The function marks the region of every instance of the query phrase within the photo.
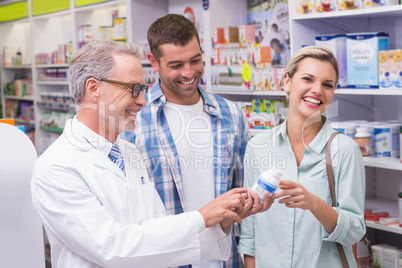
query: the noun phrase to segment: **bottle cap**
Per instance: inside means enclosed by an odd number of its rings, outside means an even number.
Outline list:
[[[281,170],[277,169],[270,169],[264,172],[265,174],[263,175],[269,176],[277,180],[279,180],[283,174],[283,172]]]
[[[369,129],[365,127],[357,127],[356,130],[358,132],[369,132]]]

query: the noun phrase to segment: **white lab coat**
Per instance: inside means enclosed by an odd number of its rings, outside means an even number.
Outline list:
[[[112,144],[96,134],[74,118],[67,122],[63,135],[51,145],[48,149],[38,160],[34,169],[32,181],[32,193],[33,203],[41,217],[51,246],[52,267],[78,267],[82,268],[93,267],[165,267],[199,262],[201,258],[212,259],[229,259],[231,238],[222,231],[219,225],[212,228],[206,228],[202,216],[195,211],[173,216],[166,216],[165,208],[154,187],[154,183],[149,180],[139,153],[133,144],[119,138],[117,142],[125,158],[126,177],[120,169],[107,158]]]

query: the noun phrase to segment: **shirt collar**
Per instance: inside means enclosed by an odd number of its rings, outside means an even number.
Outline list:
[[[315,153],[321,153],[325,147],[329,138],[335,131],[332,127],[328,119],[324,116],[322,116],[322,119],[325,120],[323,125],[319,132],[313,140],[307,147],[308,150],[311,150]],[[281,137],[281,141],[283,141],[288,140],[286,130],[287,132],[287,118],[283,123],[276,128],[273,129],[276,141],[277,140]]]

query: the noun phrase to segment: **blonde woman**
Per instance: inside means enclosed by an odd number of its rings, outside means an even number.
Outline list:
[[[339,75],[338,63],[329,49],[313,46],[300,49],[289,62],[283,80],[284,90],[288,93],[289,111],[287,120],[279,126],[266,133],[257,135],[247,145],[245,161],[245,186],[251,187],[262,172],[269,168],[281,168],[284,173],[281,179],[275,202],[268,211],[248,218],[243,222],[239,250],[244,254],[246,267],[259,267],[263,268],[274,267],[342,267],[335,241],[342,244],[350,267],[357,267],[351,246],[361,239],[365,233],[364,216],[365,180],[364,166],[360,150],[356,143],[345,135],[337,135],[331,145],[331,155],[335,180],[337,207],[332,207],[325,160],[325,152],[327,141],[334,131],[329,122],[322,114],[332,102]]]

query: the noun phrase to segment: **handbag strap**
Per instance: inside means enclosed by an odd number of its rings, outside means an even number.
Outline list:
[[[326,166],[328,177],[329,186],[332,200],[332,207],[336,207],[335,186],[334,175],[332,167],[332,163],[331,159],[330,148],[332,141],[339,132],[334,132],[330,137],[327,143],[326,150]],[[349,265],[346,256],[345,252],[341,244],[337,243],[336,242],[337,248],[339,253],[343,268],[349,268]]]

